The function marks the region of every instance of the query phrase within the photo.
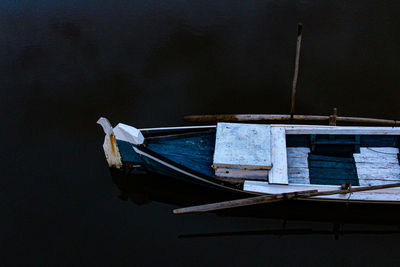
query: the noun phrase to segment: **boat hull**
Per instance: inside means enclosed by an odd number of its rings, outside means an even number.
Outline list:
[[[176,149],[175,145],[164,146],[162,143],[157,150],[153,144],[158,143],[150,140],[160,140],[163,138],[171,138],[176,140],[180,140],[180,138],[198,134],[202,135],[207,134],[215,135],[215,126],[200,126],[198,127],[177,127],[165,128],[143,129],[141,131],[147,141],[142,144],[135,144],[122,140],[117,137],[117,142],[122,161],[122,168],[118,168],[130,173],[143,173],[144,171],[167,176],[195,184],[202,187],[212,188],[226,192],[234,193],[244,197],[265,194],[275,194],[298,191],[301,186],[301,190],[314,189],[324,191],[341,188],[338,186],[308,185],[300,184],[278,185],[269,184],[266,182],[260,182],[264,188],[255,190],[248,186],[230,184],[216,179],[209,161],[201,159],[197,161],[192,159],[190,153],[180,151],[181,147],[172,153],[180,156],[179,159],[170,156],[171,150]],[[358,193],[327,196],[304,198],[297,199],[303,201],[340,202],[353,203],[400,204],[400,190],[392,188],[390,189],[374,190],[374,193]],[[313,130],[310,126],[297,128],[291,125],[287,127],[287,132],[294,134],[312,134],[314,130],[321,134],[326,134],[333,130],[335,134],[341,134],[342,129],[336,128],[326,128],[318,126]],[[358,134],[362,134],[361,129],[355,129],[345,128],[345,134],[350,134],[352,130]],[[187,139],[185,144],[191,144],[198,148],[198,143],[204,141],[193,141],[194,139]],[[370,129],[368,134],[379,134],[380,129]],[[390,129],[384,129],[384,135],[391,134]],[[206,142],[207,146],[212,148],[213,144]],[[199,170],[206,169],[203,172],[197,171],[195,167]],[[193,149],[193,147],[185,147],[185,149]],[[193,152],[193,155],[202,154]],[[191,164],[184,164],[189,161]],[[199,166],[195,166],[198,162]]]

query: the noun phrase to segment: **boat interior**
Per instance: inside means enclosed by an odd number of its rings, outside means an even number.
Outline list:
[[[231,123],[218,123],[217,127],[209,126],[188,128],[166,129],[159,128],[158,132],[150,129],[142,131],[146,137],[146,147],[151,150],[181,165],[213,178],[233,183],[240,183],[249,188],[262,184],[289,185],[341,185],[349,182],[352,186],[365,186],[376,185],[400,181],[399,148],[399,140],[400,132],[399,128],[379,127],[341,127],[319,126],[267,125],[263,128],[254,129],[255,124]],[[226,133],[228,127],[232,134]]]

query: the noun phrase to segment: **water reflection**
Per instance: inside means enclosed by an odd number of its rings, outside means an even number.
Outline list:
[[[341,236],[356,235],[384,235],[399,234],[400,232],[398,228],[390,230],[391,229],[380,229],[350,230],[344,229],[346,226],[334,223],[331,230],[317,230],[310,228],[295,228],[289,229],[281,228],[283,229],[253,230],[246,231],[224,232],[201,233],[197,234],[184,234],[177,237],[180,238],[195,238],[216,237],[239,236],[265,236],[270,235],[282,237],[283,236],[320,235],[328,235],[333,236],[337,241]]]
[[[400,217],[397,211],[399,206],[390,205],[343,203],[322,203],[299,201],[293,201],[280,202],[216,211],[215,215],[226,217],[245,217],[272,220],[282,220],[282,227],[273,229],[252,229],[251,224],[247,225],[251,230],[193,233],[187,233],[177,236],[181,238],[217,237],[236,236],[270,235],[279,236],[304,235],[331,235],[336,239],[344,235],[387,235],[400,233]],[[136,205],[145,205],[154,201],[173,205],[181,207],[214,202],[230,199],[236,199],[242,196],[202,187],[185,182],[176,180],[169,177],[152,174],[140,175],[126,174],[120,171],[110,170],[114,184],[120,189],[120,198],[125,201],[129,200]],[[303,227],[308,222],[313,226]],[[287,227],[290,222],[291,227]]]

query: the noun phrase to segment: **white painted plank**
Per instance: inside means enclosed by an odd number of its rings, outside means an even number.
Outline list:
[[[269,173],[269,183],[274,184],[288,184],[288,172],[287,161],[286,144],[286,140],[285,129],[281,127],[271,127],[271,154],[272,168]]]
[[[242,179],[245,178],[252,179],[263,180],[267,181],[268,174],[268,170],[247,170],[228,168],[219,168],[215,170],[215,175],[218,177],[240,178]]]
[[[291,168],[308,168],[308,161],[301,158],[289,158],[288,156],[288,167]]]
[[[398,152],[399,154],[399,149],[395,147],[363,147],[359,149],[362,154],[373,155],[384,155],[386,154],[392,156],[396,156]],[[358,153],[357,154],[358,156]]]
[[[231,168],[254,169],[269,169],[272,167],[271,162],[271,140],[270,136],[271,132],[269,125],[251,124],[225,123],[218,123],[217,128],[215,149],[213,163],[213,168]]]
[[[144,128],[138,129],[142,132],[153,131],[161,131],[174,130],[178,130],[195,129],[211,129],[216,128],[216,125],[209,125],[205,126],[191,126],[173,127],[167,127],[149,128]]]
[[[268,184],[267,182],[259,181],[245,181],[244,186],[244,191],[250,191],[263,193],[274,194],[289,192],[300,191],[313,190],[317,190],[320,192],[333,190],[341,188],[337,185],[319,185],[315,184],[301,185],[300,184],[282,185]],[[373,192],[379,194],[381,193],[400,194],[400,187],[392,188],[380,189],[372,191],[363,191],[358,193],[363,193],[368,194],[368,192]],[[354,188],[361,187],[359,186],[354,186]],[[256,190],[249,190],[251,189],[258,189]]]
[[[355,158],[356,165],[359,166],[360,171],[368,171],[373,170],[371,171],[378,170],[395,170],[399,169],[400,171],[400,166],[396,155],[396,158],[392,158],[391,160],[388,160],[388,158],[377,158],[368,162],[366,161],[360,162]],[[396,163],[395,159],[396,160],[398,161]]]
[[[303,158],[307,159],[308,155],[310,152],[310,148],[306,147],[287,147],[287,154],[288,158],[295,158],[300,157],[298,158]]]
[[[388,178],[395,179],[400,179],[400,169],[398,166],[391,168],[379,168],[378,166],[374,166],[370,168],[360,167],[360,165],[356,165],[357,169],[358,176],[366,179],[370,178],[371,179],[390,179]],[[361,166],[365,166],[363,163]]]
[[[308,168],[288,168],[288,176],[289,184],[310,184],[309,173],[309,172]]]
[[[372,164],[379,160],[384,160],[387,164],[391,164],[394,165],[399,164],[399,162],[397,158],[390,157],[382,155],[381,157],[377,156],[376,157],[372,156],[370,156],[362,155],[358,157],[354,157],[355,161],[360,164],[366,163],[364,164]]]
[[[308,159],[308,154],[310,151],[310,149],[305,147],[291,147],[287,149],[288,178],[289,184],[309,184],[310,182],[309,176]]]
[[[396,183],[400,182],[400,179],[393,180],[387,179],[383,180],[371,179],[360,179],[359,182],[360,186],[369,186],[380,185],[392,183]]]
[[[339,189],[339,186],[335,186],[313,185],[276,185],[274,184],[272,185],[265,182],[253,181],[245,181],[244,186],[244,190],[247,191],[257,192],[261,193],[274,194],[284,193],[298,191],[313,190],[315,189],[319,191],[327,191],[337,189]]]
[[[343,126],[315,126],[293,125],[272,125],[272,127],[284,127],[287,134],[296,134],[300,135],[309,134],[325,134],[346,135],[400,135],[400,127],[365,127]]]
[[[308,167],[294,167],[296,168],[290,167],[292,168],[288,168],[288,174],[293,177],[301,178],[305,177],[304,178],[308,177],[309,170]]]
[[[381,189],[372,191],[357,192],[350,194],[340,194],[335,195],[323,196],[312,197],[311,199],[318,200],[339,201],[360,202],[389,202],[400,203],[400,188],[389,188],[385,189]],[[311,190],[315,189],[319,191],[319,192],[332,190],[341,188],[339,186],[327,185],[272,185],[265,182],[253,181],[245,181],[244,186],[244,190],[254,192],[270,194],[276,194],[292,192],[299,191]]]
[[[364,162],[369,163],[384,162],[396,164],[398,165],[399,163],[397,156],[399,152],[398,148],[390,147],[361,147],[360,149],[360,153],[355,153],[354,156],[356,163],[362,163]]]
[[[398,148],[388,147],[375,147],[365,148],[360,148],[360,153],[355,153],[354,156],[355,161],[359,180],[359,184],[364,186],[371,185],[377,185],[391,183],[400,181],[400,166],[397,158]]]
[[[296,177],[290,176],[288,177],[289,183],[290,184],[302,184],[307,185],[305,184],[310,184],[310,182],[309,178],[301,177]]]
[[[371,134],[396,135],[400,135],[400,127],[370,127],[342,126],[334,126],[312,125],[297,125],[277,124],[273,124],[272,127],[284,127],[288,135],[289,134],[349,134],[366,135]],[[170,130],[193,129],[216,128],[216,125],[210,125],[206,126],[195,126],[173,127],[145,128],[140,129],[138,130],[145,131],[157,131]]]

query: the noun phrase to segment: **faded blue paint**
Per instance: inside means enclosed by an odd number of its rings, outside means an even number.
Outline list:
[[[150,139],[146,140],[146,147],[151,150],[161,155],[166,158],[186,167],[190,169],[211,177],[215,177],[214,170],[211,166],[213,162],[213,157],[215,142],[215,133],[203,133],[201,134],[193,134],[181,135],[173,137],[165,137]]]
[[[348,181],[353,185],[359,185],[359,182],[356,169],[355,162],[353,157],[339,157],[313,154],[309,154],[308,159],[309,165],[309,169],[310,183],[313,184],[338,185],[344,184]]]
[[[359,142],[361,147],[399,147],[400,144],[398,135],[360,135],[360,140]],[[310,135],[286,135],[286,142],[288,147],[310,147],[311,145],[310,139]],[[344,145],[350,142],[354,142],[354,136],[346,136],[342,135],[339,140],[333,141],[340,145]],[[329,139],[329,135],[321,135],[324,139],[324,137]],[[320,135],[317,135],[317,139],[320,138]],[[336,137],[337,135],[331,135]]]
[[[128,142],[120,140],[117,140],[118,147],[122,158],[122,161],[127,162],[142,163],[143,161],[140,155],[135,152],[132,147],[132,144]]]

